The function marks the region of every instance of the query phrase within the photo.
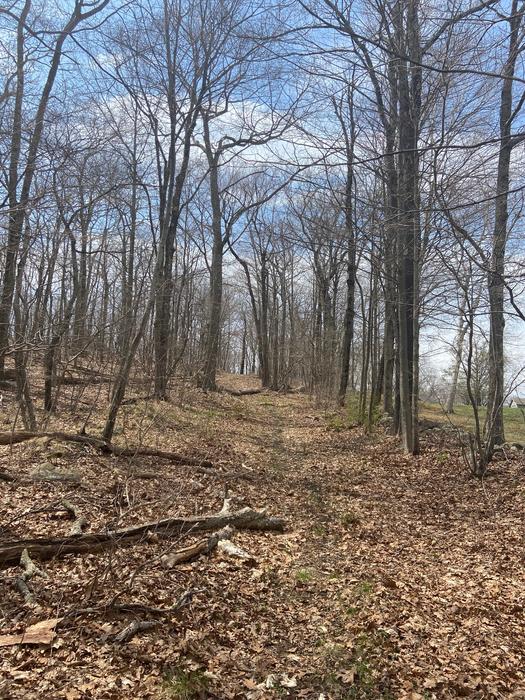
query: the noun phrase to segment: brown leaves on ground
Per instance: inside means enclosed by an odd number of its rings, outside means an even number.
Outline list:
[[[21,644],[37,645],[44,644],[50,644],[54,639],[56,635],[55,628],[58,622],[60,622],[61,618],[55,618],[42,621],[29,626],[22,632],[18,634],[8,635],[0,635],[0,647],[11,646]]]
[[[247,396],[205,395],[188,389],[171,403],[140,402],[124,407],[119,440],[205,455],[215,462],[219,471],[245,468],[254,478],[230,483],[229,488],[246,503],[286,517],[291,526],[285,534],[236,532],[233,542],[251,555],[249,564],[222,551],[167,570],[161,558],[198,538],[158,540],[154,536],[131,547],[44,562],[49,579],[29,580],[35,603],[27,605],[15,585],[16,568],[2,572],[1,634],[19,634],[44,620],[64,618],[48,646],[6,646],[0,665],[0,697],[93,698],[298,698],[334,700],[465,698],[519,698],[525,692],[523,528],[525,466],[518,456],[497,463],[485,482],[469,478],[453,445],[426,442],[419,458],[404,457],[393,438],[346,428],[345,418],[317,410],[305,396],[265,393]],[[59,505],[65,497],[90,521],[92,531],[176,515],[217,511],[221,506],[225,484],[213,477],[145,458],[134,461],[101,455],[89,448],[36,441],[2,449],[1,469],[26,477],[42,462],[80,474],[81,482],[0,482],[2,539],[68,533],[71,516]],[[135,619],[155,617],[103,607],[113,600],[169,609],[189,587],[196,590],[191,605],[174,614],[156,617],[158,624],[120,645],[113,639]],[[93,416],[89,432],[95,433],[102,414]],[[235,388],[248,386],[248,379],[236,379]],[[88,608],[97,612],[76,615],[74,611]]]

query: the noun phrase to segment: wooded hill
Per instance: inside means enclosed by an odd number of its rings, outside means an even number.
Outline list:
[[[0,562],[7,589],[0,642],[7,647],[5,692],[24,695],[38,668],[44,675],[39,695],[71,698],[147,696],[373,698],[507,697],[523,691],[517,622],[522,571],[514,546],[519,526],[525,412],[509,403],[524,393],[525,1],[521,0],[291,0],[66,0],[14,0],[0,11],[0,487],[2,498]],[[62,666],[70,661],[89,679],[65,678]],[[450,610],[470,624],[459,632]]]

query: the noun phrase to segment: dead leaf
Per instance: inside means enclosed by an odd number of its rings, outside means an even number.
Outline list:
[[[280,682],[281,686],[288,688],[295,688],[297,685],[297,680],[295,676],[290,677],[285,674],[283,674]]]

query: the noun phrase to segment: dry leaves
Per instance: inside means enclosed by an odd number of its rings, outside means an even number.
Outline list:
[[[16,638],[0,659],[0,691],[15,699],[29,697],[168,699],[189,686],[188,697],[266,700],[271,698],[384,700],[402,698],[414,700],[498,700],[525,697],[524,631],[525,575],[523,566],[525,466],[518,457],[498,464],[483,484],[467,477],[454,446],[427,436],[421,457],[411,460],[400,453],[395,441],[380,434],[367,436],[313,407],[306,396],[267,394],[249,396],[207,395],[185,388],[184,403],[139,403],[124,408],[122,443],[144,433],[144,442],[165,449],[206,454],[222,472],[241,467],[254,478],[228,484],[246,503],[285,516],[292,526],[285,534],[235,533],[234,545],[251,556],[251,565],[221,552],[166,570],[162,558],[199,541],[197,537],[168,541],[152,538],[133,547],[45,562],[49,580],[30,582],[41,615],[52,620],[78,606],[99,606],[124,590],[122,600],[168,609],[188,587],[199,589],[190,607],[118,646],[113,637],[136,618],[132,614],[103,612],[65,619],[58,638],[50,626],[43,647],[36,649]],[[210,512],[221,506],[225,484],[210,475],[199,475],[198,489],[191,469],[175,468],[143,457],[132,464],[79,447],[50,454],[54,446],[37,443],[1,449],[0,466],[24,476],[45,460],[82,474],[82,485],[46,483],[16,485],[1,481],[0,521],[4,524],[3,538],[66,534],[71,524],[58,505],[64,497],[79,507],[96,531],[108,522],[122,527],[171,515]],[[3,639],[31,613],[14,584],[15,571],[1,573]],[[95,414],[87,430],[94,433],[101,416]]]

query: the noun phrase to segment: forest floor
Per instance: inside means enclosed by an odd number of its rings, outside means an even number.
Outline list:
[[[0,697],[82,700],[86,698],[219,699],[303,698],[319,700],[470,698],[525,698],[525,604],[524,531],[525,459],[516,453],[500,458],[484,481],[471,479],[449,436],[432,431],[417,459],[402,455],[395,440],[378,430],[369,435],[349,426],[343,413],[321,410],[303,395],[264,393],[239,397],[226,394],[206,395],[192,389],[180,389],[171,403],[141,402],[124,407],[117,441],[181,451],[213,460],[218,477],[147,457],[124,459],[101,453],[91,447],[41,439],[0,448],[0,469],[21,478],[44,466],[75,471],[79,483],[35,481],[0,482],[1,540],[67,534],[72,522],[58,505],[65,496],[89,520],[91,532],[156,520],[171,515],[216,512],[222,507],[225,472],[242,470],[244,476],[230,480],[229,488],[242,502],[286,518],[285,533],[242,531],[233,540],[254,557],[248,564],[218,551],[169,569],[160,560],[169,547],[185,545],[197,537],[174,543],[151,535],[130,546],[56,558],[40,564],[49,578],[35,577],[28,581],[35,601],[27,604],[15,584],[18,566],[0,571],[0,636],[25,631],[31,624],[59,618],[51,644],[3,646],[0,664]],[[188,588],[195,591],[189,606],[169,615],[117,612],[103,606],[121,591],[120,600],[169,609]],[[58,416],[55,427],[72,430],[86,417],[89,432],[96,434],[104,412],[81,416],[87,405],[66,420]],[[159,623],[119,644],[112,636],[137,617]],[[251,379],[223,377],[222,382],[245,387]],[[78,616],[66,614],[75,608],[95,610]]]

